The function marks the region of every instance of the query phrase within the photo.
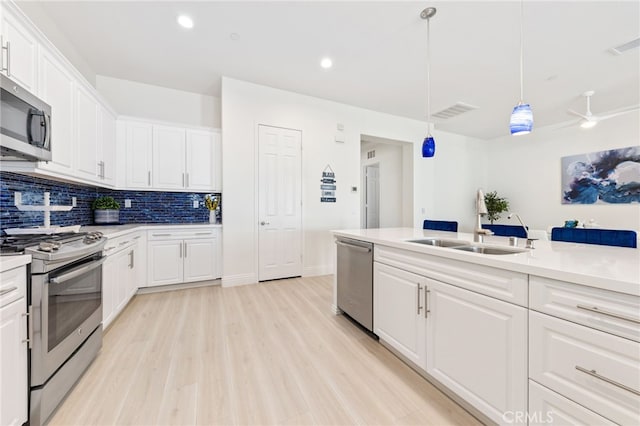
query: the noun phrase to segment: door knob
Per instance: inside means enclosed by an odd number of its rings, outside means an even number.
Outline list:
[[[267,221],[261,221],[260,224],[263,226],[268,225],[271,223]]]

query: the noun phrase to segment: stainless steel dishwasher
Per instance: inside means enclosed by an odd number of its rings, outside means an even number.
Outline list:
[[[337,304],[340,309],[368,330],[373,332],[373,244],[366,242],[339,237],[336,241],[337,247]]]

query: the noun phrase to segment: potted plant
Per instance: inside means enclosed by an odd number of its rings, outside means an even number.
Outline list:
[[[492,225],[495,220],[501,219],[500,213],[508,211],[509,207],[509,204],[506,198],[499,197],[496,191],[486,193],[484,200],[488,211],[487,217],[490,221]]]
[[[102,196],[95,199],[92,204],[92,208],[94,211],[94,224],[110,224],[119,223],[119,213],[120,205],[113,197],[107,196]]]

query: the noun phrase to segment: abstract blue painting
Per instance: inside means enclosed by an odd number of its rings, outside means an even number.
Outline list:
[[[640,203],[640,146],[629,147],[586,154],[562,157],[562,204],[605,204]]]

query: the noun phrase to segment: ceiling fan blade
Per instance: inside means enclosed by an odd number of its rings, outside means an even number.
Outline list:
[[[571,109],[568,109],[567,112],[574,115],[582,118],[588,120],[590,119],[590,117],[586,115],[579,113]]]
[[[550,130],[555,131],[566,128],[573,127],[577,126],[580,122],[582,120],[570,120],[570,121],[558,123],[553,125],[549,126]]]
[[[613,110],[607,113],[597,115],[597,120],[600,121],[626,114],[640,110],[640,105],[633,105],[635,106],[631,106],[622,108],[615,110]]]

